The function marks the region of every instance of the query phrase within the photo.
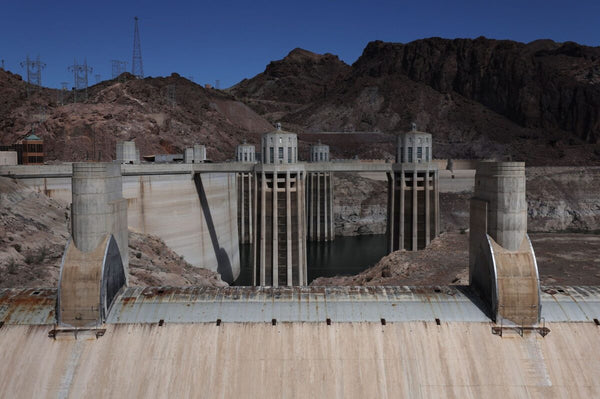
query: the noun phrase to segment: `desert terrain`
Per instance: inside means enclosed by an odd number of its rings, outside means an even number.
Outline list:
[[[262,133],[272,130],[274,122],[282,122],[285,129],[299,134],[299,159],[307,159],[309,145],[320,141],[330,146],[332,159],[394,159],[396,137],[416,121],[420,130],[432,132],[434,158],[515,160],[527,162],[528,225],[544,284],[599,284],[597,243],[600,219],[600,49],[570,42],[558,43],[547,39],[526,43],[482,38],[470,39],[429,38],[407,43],[370,42],[356,62],[349,66],[332,53],[319,54],[303,49],[293,49],[285,58],[268,63],[264,71],[225,90],[208,89],[176,74],[138,79],[127,73],[89,87],[87,99],[49,88],[30,91],[20,75],[0,70],[0,144],[9,145],[33,131],[45,140],[46,162],[81,161],[109,161],[114,159],[117,140],[134,140],[142,155],[183,152],[185,148],[197,143],[206,145],[210,160],[221,161],[233,158],[235,146],[243,141],[256,144]],[[68,237],[69,209],[40,193],[32,192],[11,180],[1,179],[0,242],[1,286],[56,284],[61,254]],[[356,283],[365,284],[448,284],[465,282],[469,190],[442,192],[441,237],[421,253],[395,253],[381,260],[380,264],[358,276],[333,280],[319,279],[318,284]],[[338,235],[385,234],[387,206],[385,177],[339,174],[335,175],[335,228]],[[139,284],[222,284],[218,276],[189,265],[157,239],[130,232],[131,283]]]

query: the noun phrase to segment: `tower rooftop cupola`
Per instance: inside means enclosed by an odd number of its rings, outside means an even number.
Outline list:
[[[297,163],[297,134],[283,130],[280,123],[276,123],[274,131],[264,134],[261,141],[262,157],[262,162],[265,164],[284,164]]]
[[[432,135],[429,133],[418,131],[416,123],[411,123],[411,130],[398,136],[396,160],[397,163],[426,163],[432,161]]]

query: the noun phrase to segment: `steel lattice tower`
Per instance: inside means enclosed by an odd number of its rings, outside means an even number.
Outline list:
[[[87,66],[87,60],[84,59],[84,64],[77,64],[77,61],[75,59],[72,66],[69,66],[68,70],[74,73],[74,86],[76,91],[74,93],[74,102],[77,102],[77,97],[78,91],[84,90],[83,91],[82,95],[84,102],[87,98],[88,78],[88,74],[92,72],[93,68]]]
[[[41,87],[42,82],[41,77],[41,70],[47,65],[40,61],[39,54],[35,60],[34,60],[27,56],[26,61],[20,63],[21,67],[26,68],[27,73],[28,95],[32,85],[33,86]]]
[[[120,75],[126,71],[126,61],[116,60],[112,59],[114,60],[111,60],[112,68],[112,79],[118,78]]]
[[[133,53],[132,60],[132,74],[138,78],[143,78],[143,67],[140,41],[138,23],[138,16],[134,17],[135,22],[134,31]]]

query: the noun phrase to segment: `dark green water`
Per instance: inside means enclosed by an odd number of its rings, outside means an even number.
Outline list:
[[[378,262],[387,252],[386,235],[370,235],[366,236],[344,237],[336,237],[333,242],[323,243],[308,242],[307,252],[308,260],[308,275],[309,283],[317,277],[332,277],[338,275],[350,275],[357,274]],[[252,245],[240,245],[240,257],[241,269],[240,276],[233,285],[252,285]]]

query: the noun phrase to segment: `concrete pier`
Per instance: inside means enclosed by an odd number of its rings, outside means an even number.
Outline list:
[[[253,231],[253,214],[255,198],[254,187],[254,173],[246,173],[242,172],[237,174],[238,217],[238,230],[240,243],[245,244],[251,244],[254,238]],[[236,151],[236,162],[255,164],[255,152],[255,145],[244,143],[237,146]]]
[[[308,223],[307,230],[309,241],[331,241],[335,238],[333,207],[333,172],[307,172],[306,189],[306,193],[307,217]],[[320,143],[310,146],[310,163],[325,163],[329,164],[329,145],[324,145]]]
[[[480,162],[477,169],[475,190],[474,197],[487,202],[487,233],[500,245],[508,250],[513,251],[518,249],[527,231],[527,215],[525,162]]]
[[[128,276],[128,237],[127,214],[127,201],[123,196],[121,169],[120,165],[115,163],[74,163],[72,167],[72,235],[75,246],[82,252],[89,252],[95,250],[108,234],[112,234],[118,246],[126,276]]]
[[[254,187],[254,173],[237,173],[238,215],[237,219],[238,223],[238,230],[240,243],[245,244],[251,244],[254,238],[253,231],[253,214],[255,198]]]
[[[118,141],[116,145],[116,162],[120,164],[140,164],[140,155],[139,150],[136,145],[134,141]]]
[[[432,153],[431,149],[432,139],[431,134],[417,131],[414,123],[412,131],[404,134],[398,138],[398,144],[396,162],[392,167],[392,171],[388,173],[388,244],[389,252],[405,249],[410,250],[418,250],[426,248],[432,240],[439,235],[439,174],[437,164],[432,161]]]
[[[193,146],[193,163],[202,163],[206,161],[207,157],[206,146],[198,144],[197,144]]]
[[[305,188],[306,173],[302,164],[297,164],[297,138],[296,134],[283,131],[278,124],[277,131],[263,135],[262,141],[263,151],[263,163],[256,166],[254,182],[256,201],[254,205],[254,227],[255,237],[253,251],[253,284],[263,286],[294,286],[307,285],[306,239]]]
[[[476,172],[474,197],[471,199],[469,249],[469,283],[481,297],[490,311],[492,319],[497,321],[506,320],[519,325],[534,325],[539,322],[541,313],[539,275],[535,255],[527,233],[527,214],[525,166],[524,162],[480,162]]]

